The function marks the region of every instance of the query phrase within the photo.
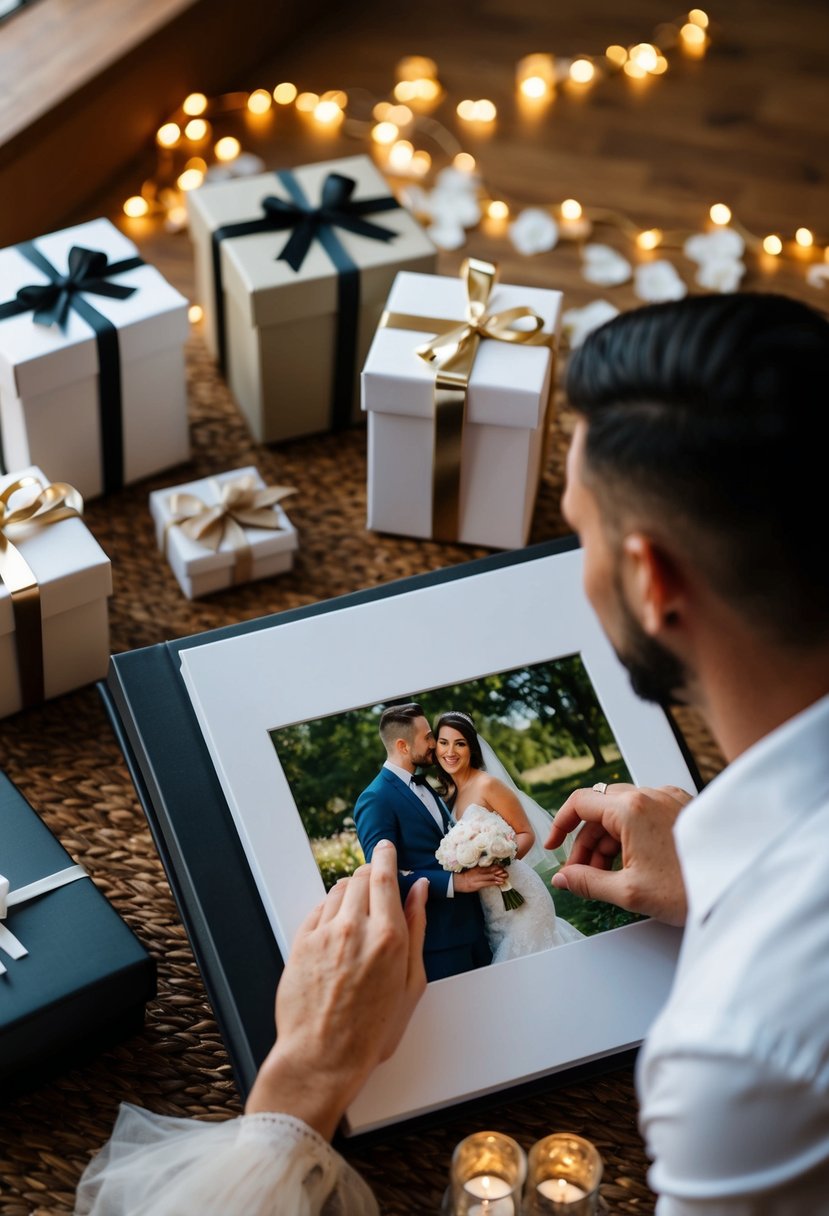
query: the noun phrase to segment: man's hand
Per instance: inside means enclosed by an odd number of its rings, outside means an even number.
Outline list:
[[[453,888],[455,892],[476,892],[488,886],[495,886],[500,887],[508,878],[507,870],[502,867],[494,865],[487,867],[479,865],[458,873],[453,874]]]
[[[428,880],[415,882],[402,909],[398,887],[396,849],[384,840],[376,846],[370,866],[360,867],[352,877],[340,881],[304,922],[297,935],[278,988],[276,1002],[277,1041],[262,1066],[248,1098],[246,1113],[272,1111],[296,1115],[329,1139],[343,1113],[375,1066],[393,1053],[427,984],[422,957]]]
[[[567,835],[582,824],[568,861],[553,877],[552,883],[557,889],[568,890],[582,897],[606,901],[630,911],[650,916],[672,925],[683,925],[686,917],[686,895],[671,830],[681,810],[693,796],[673,785],[650,790],[619,782],[609,785],[605,793],[589,789],[576,790],[556,814],[546,845],[547,849],[559,847]],[[621,853],[622,869],[611,870],[614,860]]]

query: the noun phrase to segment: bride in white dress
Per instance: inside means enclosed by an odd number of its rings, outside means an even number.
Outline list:
[[[506,909],[499,886],[485,887],[479,892],[483,908],[487,937],[495,963],[544,950],[580,939],[584,935],[557,915],[551,893],[533,867],[550,855],[541,847],[553,818],[528,796],[519,791],[489,745],[478,735],[470,716],[458,710],[441,714],[435,726],[436,762],[440,770],[443,796],[456,820],[477,806],[500,815],[516,833],[517,853],[509,868],[509,882],[523,897],[525,902],[518,908]],[[568,851],[566,845],[555,853],[562,861]]]

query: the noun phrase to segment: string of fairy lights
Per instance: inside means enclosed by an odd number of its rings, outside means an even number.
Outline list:
[[[376,162],[408,204],[417,212],[416,196],[427,198],[423,188],[446,167],[467,176],[482,222],[495,232],[521,210],[521,204],[495,195],[488,188],[476,158],[464,146],[462,134],[476,135],[496,122],[498,109],[489,98],[464,98],[453,107],[460,136],[433,115],[436,108],[449,100],[433,59],[414,54],[398,61],[391,93],[380,100],[363,89],[335,89],[316,94],[285,80],[274,86],[213,96],[192,92],[157,130],[155,173],[122,205],[125,217],[155,219],[174,232],[187,225],[185,194],[207,182],[266,171],[263,160],[246,149],[237,134],[218,134],[229,124],[255,131],[273,120],[277,111],[290,109],[316,133],[335,132],[354,138],[370,149]],[[712,40],[708,13],[695,8],[677,20],[656,26],[650,42],[610,45],[601,53],[564,58],[541,52],[524,56],[515,66],[515,103],[520,115],[541,120],[559,90],[577,94],[589,92],[600,79],[616,76],[631,82],[630,88],[647,88],[670,70],[672,54],[703,59]],[[643,226],[624,213],[569,198],[542,208],[554,219],[562,238],[584,242],[598,225],[615,229],[638,250],[648,254],[664,248],[681,248],[690,234]],[[707,211],[711,227],[738,232],[748,252],[771,259],[789,258],[813,263],[809,281],[823,286],[829,271],[814,261],[829,263],[829,248],[803,225],[790,232],[755,233],[742,226],[725,202],[714,202]]]

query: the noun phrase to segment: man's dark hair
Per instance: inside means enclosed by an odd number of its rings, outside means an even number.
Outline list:
[[[567,375],[568,398],[588,423],[583,473],[612,527],[614,512],[626,521],[660,522],[665,535],[678,535],[719,593],[779,641],[806,644],[829,636],[829,564],[826,555],[827,460],[820,438],[828,413],[829,323],[819,312],[790,298],[769,294],[735,294],[691,298],[629,311],[596,330],[572,356]]]
[[[414,735],[414,722],[419,718],[426,717],[422,708],[418,703],[408,703],[399,705],[392,705],[383,710],[380,717],[378,727],[381,738],[388,752],[392,750],[396,738],[403,738],[411,745]]]

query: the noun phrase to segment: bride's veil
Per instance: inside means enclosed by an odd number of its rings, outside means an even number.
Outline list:
[[[553,818],[552,814],[540,806],[534,799],[519,788],[488,742],[479,733],[477,736],[486,772],[502,781],[517,796],[535,834],[535,842],[522,860],[534,868],[543,862],[549,863],[554,857],[559,863],[565,862],[572,848],[576,833],[571,833],[559,848],[552,850],[544,850],[543,843],[549,833]]]

